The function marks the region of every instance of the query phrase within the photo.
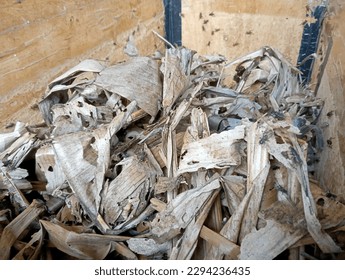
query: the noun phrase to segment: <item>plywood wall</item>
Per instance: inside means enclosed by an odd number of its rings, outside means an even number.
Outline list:
[[[129,35],[134,33],[134,38],[141,55],[149,55],[157,48],[162,46],[161,42],[150,32],[155,29],[158,33],[164,34],[164,12],[162,0],[131,0],[127,1],[113,0],[83,0],[71,1],[51,0],[47,1],[35,0],[0,0],[0,126],[0,130],[9,123],[18,120],[33,123],[40,119],[38,110],[32,107],[39,99],[49,81],[59,74],[86,58],[99,59],[109,63],[125,59],[123,48]]]
[[[182,44],[203,54],[220,53],[231,59],[255,50],[266,45],[279,49],[295,65],[298,55],[306,12],[306,8],[307,0],[257,0],[253,1],[223,0],[182,0]]]
[[[322,40],[321,48],[318,53],[319,57],[326,55],[327,46],[331,47],[325,70],[323,73],[320,86],[317,93],[319,97],[325,100],[325,104],[319,122],[323,129],[325,141],[325,148],[321,156],[316,174],[324,189],[335,193],[345,201],[345,27],[343,23],[345,16],[344,0],[330,0],[330,7]]]

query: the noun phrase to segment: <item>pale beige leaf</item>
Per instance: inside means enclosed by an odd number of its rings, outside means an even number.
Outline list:
[[[224,193],[226,198],[230,214],[233,214],[239,206],[245,194],[245,183],[246,185],[245,179],[241,176],[224,176],[220,179],[222,179]]]
[[[307,165],[303,151],[297,140],[295,135],[290,134],[290,139],[293,145],[285,144],[278,144],[273,136],[269,138],[266,145],[269,152],[271,154],[279,161],[288,168],[296,173],[299,182],[301,186],[302,199],[303,203],[305,216],[307,223],[309,232],[323,252],[328,253],[332,253],[341,251],[340,247],[336,245],[334,241],[327,233],[322,230],[320,223],[316,215],[316,207],[310,188],[308,174]]]
[[[299,240],[305,235],[306,231],[302,229],[302,230],[293,228],[291,225],[285,224],[283,225],[273,220],[268,220],[267,225],[263,228],[257,231],[253,228],[253,232],[245,236],[241,245],[241,249],[240,260],[271,260]]]
[[[7,149],[11,144],[25,132],[25,124],[21,122],[17,122],[13,131],[14,132],[2,133],[0,135],[0,153],[1,153]]]
[[[261,175],[266,173],[268,176],[268,171],[270,167],[269,156],[267,149],[264,145],[261,144],[263,137],[266,137],[266,128],[258,121],[251,126],[247,133],[247,164],[248,168],[247,189],[248,193],[252,189],[254,189],[246,210],[244,214],[239,237],[240,243],[242,239],[257,226],[258,216],[259,211],[264,189],[267,178],[262,178],[261,180],[257,180],[257,178],[261,178]]]
[[[164,77],[163,86],[163,96],[162,105],[166,115],[177,99],[189,85],[189,73],[193,54],[192,51],[184,48],[180,49],[170,48],[171,49],[166,49],[166,53],[163,66],[163,73]]]
[[[54,139],[53,146],[56,157],[60,164],[62,170],[70,186],[80,201],[84,209],[89,215],[92,220],[95,220],[98,212],[96,200],[99,196],[98,190],[94,186],[95,175],[97,167],[97,152],[92,147],[92,134],[85,132],[78,132],[69,135],[69,137],[61,136]]]
[[[96,79],[95,84],[108,91],[115,93],[132,101],[136,101],[139,107],[149,114],[154,117],[158,112],[162,98],[162,85],[159,74],[159,70],[157,62],[147,57],[136,57],[124,63],[115,65],[107,68],[100,72],[98,77]]]
[[[140,214],[146,207],[146,203],[143,199],[149,191],[151,187],[151,179],[157,174],[155,169],[141,161],[135,156],[122,160],[117,166],[122,166],[122,171],[110,184],[106,193],[104,193],[104,197],[101,204],[102,213],[104,213],[104,217],[106,222],[113,225],[116,225],[115,229],[121,229],[121,227],[128,219],[132,219]]]
[[[235,165],[239,165],[241,162],[241,156],[238,149],[238,141],[244,139],[244,126],[237,126],[235,129],[222,132],[218,134],[213,134],[208,137],[187,144],[183,146],[183,151],[179,165],[178,174],[181,174],[187,172],[194,172],[201,168],[211,169],[212,168],[226,168]]]
[[[174,237],[179,234],[180,230],[186,228],[189,223],[193,220],[200,209],[211,195],[214,191],[220,187],[219,181],[218,179],[214,179],[203,186],[183,192],[180,194],[169,203],[168,204],[165,210],[158,214],[152,222],[152,233],[155,238],[160,242],[164,242]]]
[[[51,143],[49,143],[40,147],[37,151],[35,155],[36,161],[36,175],[40,181],[47,182],[46,189],[49,194],[51,194],[57,189],[62,186],[66,179],[64,174],[55,155],[53,147]]]
[[[97,73],[103,70],[104,66],[97,61],[92,59],[87,59],[82,61],[78,64],[72,68],[67,71],[63,74],[56,78],[49,84],[49,88],[51,88],[55,85],[59,83],[63,83],[64,80],[67,79],[72,76],[79,72],[93,72]]]
[[[205,221],[213,203],[219,192],[219,188],[208,198],[200,212],[187,226],[181,238],[181,242],[178,246],[176,254],[174,257],[170,256],[170,260],[174,259],[183,260],[187,260],[191,259],[197,244],[199,235],[203,225]]]
[[[159,253],[166,253],[171,247],[171,242],[159,243],[155,242],[153,239],[145,238],[132,238],[127,241],[129,249],[130,249],[137,254],[148,256],[150,256]]]

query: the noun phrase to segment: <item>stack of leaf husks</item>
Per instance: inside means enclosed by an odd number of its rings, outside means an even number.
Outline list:
[[[45,123],[30,126],[18,122],[10,132],[0,134],[0,259],[212,259],[337,258],[344,248],[345,206],[333,195],[323,191],[311,177],[314,166],[323,147],[322,130],[315,125],[323,103],[311,91],[300,85],[299,71],[285,60],[280,53],[268,46],[231,62],[220,56],[201,56],[186,48],[171,48],[166,50],[165,56],[135,57],[125,62],[107,67],[94,60],[85,60],[50,83],[44,97],[38,105]]]

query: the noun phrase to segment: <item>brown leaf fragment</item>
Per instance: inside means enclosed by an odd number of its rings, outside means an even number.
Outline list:
[[[214,231],[205,226],[203,226],[200,233],[200,237],[204,239],[211,247],[213,249],[206,252],[205,260],[210,259],[214,260],[219,258],[219,256],[223,256],[225,255],[228,259],[233,260],[237,260],[240,252],[240,248],[241,247],[236,244],[225,238],[225,237]],[[213,255],[213,250],[215,253],[215,255]]]
[[[233,101],[227,110],[227,114],[235,115],[241,118],[256,119],[260,118],[261,117],[261,113],[259,111],[262,107],[257,103],[248,99],[248,98],[238,96],[234,101]],[[224,102],[223,105],[224,107]]]
[[[183,99],[174,112],[171,122],[170,126],[171,130],[175,130],[178,125],[183,117],[185,117],[190,106],[193,100],[197,94],[198,94],[202,87],[202,83],[200,83],[195,86],[195,87],[188,90],[185,92],[190,92],[190,95],[188,95],[188,99]],[[193,107],[192,111],[192,115],[195,110]]]
[[[58,84],[62,84],[69,80],[77,74],[81,72],[93,72],[97,73],[103,70],[104,66],[99,63],[98,61],[91,59],[87,59],[82,61],[81,62],[64,73],[56,78],[51,82],[50,83],[48,87],[50,89],[54,87],[54,86]]]
[[[58,225],[41,219],[40,222],[48,234],[49,239],[56,248],[71,256],[81,259],[87,259],[100,260],[104,259],[107,255],[115,250],[124,257],[132,260],[137,259],[136,255],[125,246],[122,242],[128,239],[128,237],[123,237],[117,236],[86,233],[78,233],[71,231],[69,231]]]
[[[206,220],[205,218],[204,226],[206,226],[210,228],[215,232],[219,232],[223,225],[224,220],[223,217],[223,209],[221,199],[223,189],[221,189],[211,206],[208,214]],[[196,259],[209,259],[208,254],[213,245],[207,242],[202,238],[201,237],[201,241],[199,237],[197,245],[194,252],[193,253],[193,258]],[[201,236],[201,231],[203,227],[202,225],[200,232],[200,238]],[[220,182],[223,186],[222,182],[221,177]]]
[[[150,205],[148,205],[144,211],[143,211],[137,216],[132,219],[127,220],[127,221],[120,226],[120,229],[116,230],[108,230],[107,233],[112,234],[119,234],[133,228],[137,226],[137,229],[140,233],[140,230],[138,230],[138,227],[140,227],[140,225],[144,225],[143,228],[147,229],[146,226],[146,221],[155,211],[155,209]]]
[[[154,168],[157,173],[158,176],[163,176],[163,172],[157,160],[151,151],[145,143],[143,152],[144,151],[148,161],[149,161],[150,165]]]
[[[117,115],[107,126],[103,126],[93,131],[94,138],[90,138],[96,141],[90,145],[97,150],[98,154],[97,159],[97,164],[95,176],[95,188],[99,194],[96,198],[96,206],[98,210],[100,207],[100,194],[103,187],[104,179],[105,174],[109,167],[110,163],[110,151],[114,141],[113,139],[116,138],[116,133],[125,126],[128,120],[135,110],[136,106],[136,101],[132,101],[125,109],[124,111],[117,114]]]
[[[170,177],[176,177],[177,169],[177,158],[176,137],[176,131],[173,131],[169,126],[167,133],[167,141],[163,141],[163,149],[166,148],[166,160],[167,176]]]
[[[168,191],[173,191],[178,185],[179,180],[176,178],[162,177],[158,177],[157,180],[156,184],[154,186],[155,194],[159,194],[164,193]]]
[[[82,130],[85,126],[89,129],[96,128],[99,123],[98,115],[98,111],[96,107],[85,102],[83,97],[80,96],[64,104],[58,104],[54,105],[51,109],[53,118],[52,120],[52,124],[54,128],[51,135],[57,136],[75,132]]]
[[[57,217],[61,222],[66,223],[70,222],[77,223],[82,223],[82,212],[78,198],[74,195],[69,195],[65,200],[65,204],[63,208],[61,209],[57,215]]]
[[[192,142],[196,141],[200,139],[205,138],[210,136],[210,131],[207,116],[205,112],[200,108],[193,108],[191,112],[190,121],[191,124],[187,129],[184,136],[184,144],[188,144]],[[182,153],[186,152],[185,151],[182,146]]]
[[[333,198],[326,192],[321,189],[316,183],[310,182],[310,186],[313,197],[314,198],[317,210],[317,215],[323,230],[330,229],[335,229],[340,227],[345,224],[345,205],[337,200]]]
[[[22,260],[26,259],[33,260],[38,259],[39,254],[43,243],[44,234],[42,228],[40,230],[32,235],[31,239],[16,255],[13,259],[14,260]],[[39,243],[35,246],[34,245],[35,243]]]
[[[17,239],[23,232],[31,223],[33,221],[45,210],[43,203],[35,199],[30,205],[9,224],[5,228],[1,236],[0,241],[0,259],[4,260],[9,259],[10,255],[11,248],[14,243]]]
[[[221,230],[220,235],[234,243],[238,244],[240,234],[244,216],[247,208],[250,202],[255,188],[251,187],[248,191],[242,200],[236,211],[225,224]],[[255,178],[253,182],[252,181],[253,185],[264,185],[269,171],[269,165],[265,165],[265,166]],[[223,259],[224,253],[217,248],[213,248],[211,253],[215,259]],[[258,217],[253,217],[256,218]]]
[[[254,230],[243,239],[241,246],[241,259],[273,259],[282,252],[290,247],[307,234],[307,226],[302,209],[283,202],[277,201],[268,208],[261,212],[261,217],[266,221],[266,225],[258,231]]]

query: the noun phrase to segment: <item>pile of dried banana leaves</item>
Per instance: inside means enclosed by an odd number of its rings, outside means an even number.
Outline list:
[[[272,259],[281,258],[298,259],[339,256],[345,246],[345,206],[335,196],[323,191],[311,177],[323,146],[322,131],[316,124],[323,103],[307,87],[300,85],[300,72],[276,50],[266,47],[230,62],[220,55],[202,56],[188,49],[171,47],[164,54],[147,57],[134,57],[125,62],[107,67],[96,60],[85,60],[51,82],[38,106],[44,120],[43,124],[29,125],[18,122],[10,132],[0,134],[0,259]]]

